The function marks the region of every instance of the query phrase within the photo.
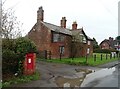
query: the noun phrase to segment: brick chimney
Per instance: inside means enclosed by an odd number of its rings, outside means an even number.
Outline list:
[[[73,22],[72,26],[72,30],[76,30],[77,28],[77,22],[75,22],[77,21]]]
[[[114,39],[115,38],[109,37],[109,41],[113,41]]]
[[[39,7],[38,11],[37,12],[37,22],[45,20],[44,19],[44,11],[42,7],[43,6]]]
[[[67,22],[66,17],[62,17],[61,23],[61,27],[64,28],[66,28],[66,20]]]

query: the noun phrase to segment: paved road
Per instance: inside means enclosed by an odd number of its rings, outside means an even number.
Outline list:
[[[119,62],[116,62],[110,63],[97,67],[81,66],[76,66],[63,64],[49,63],[39,61],[38,60],[36,69],[40,72],[40,80],[34,81],[27,83],[22,84],[12,85],[12,87],[101,87],[99,86],[105,87],[112,86],[110,87],[118,86],[118,80],[115,79],[118,79],[118,70],[117,72],[118,67],[114,67],[112,66]],[[93,71],[92,72],[92,73],[89,72]],[[114,84],[113,82],[114,80]],[[109,82],[110,81],[112,82]]]
[[[94,73],[92,73],[86,76],[86,77],[81,86],[82,87],[118,87],[118,85],[120,85],[118,81],[120,78],[120,70],[119,72],[120,68],[120,64],[116,61],[117,62],[109,63],[101,66],[99,66],[104,68]]]
[[[34,81],[28,83],[22,84],[12,85],[12,87],[59,87],[70,86],[74,87],[77,86],[79,87],[83,81],[86,75],[87,74],[92,71],[97,71],[101,69],[101,68],[90,67],[84,66],[76,66],[63,64],[49,63],[43,62],[39,61],[41,62],[37,62],[37,68],[36,68],[40,73],[40,78],[41,76],[40,80]]]

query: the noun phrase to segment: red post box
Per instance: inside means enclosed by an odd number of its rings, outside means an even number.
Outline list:
[[[26,75],[29,75],[34,73],[35,72],[35,68],[36,64],[35,65],[36,59],[36,54],[34,53],[28,53],[27,55],[26,53],[24,64],[24,69],[23,73]]]

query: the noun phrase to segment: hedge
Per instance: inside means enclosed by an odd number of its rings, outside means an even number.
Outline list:
[[[4,66],[1,68],[3,68],[2,72],[4,73],[7,72],[8,73],[9,72],[16,73],[18,68],[18,59],[17,61],[18,55],[15,54],[14,51],[8,50],[3,50],[3,55],[2,53],[3,57],[2,55],[3,59],[2,61]]]
[[[36,47],[35,45],[31,40],[24,37],[20,37],[22,38],[14,39],[2,39],[2,61],[3,59],[2,64],[2,71],[3,75],[8,74],[13,74],[13,76],[16,72],[20,75],[21,75],[23,71],[22,72],[23,68],[23,63],[22,63],[25,58],[26,53],[32,52],[36,52]]]
[[[119,52],[117,50],[113,49],[96,49],[92,52],[97,53],[109,53],[110,54],[112,52]]]

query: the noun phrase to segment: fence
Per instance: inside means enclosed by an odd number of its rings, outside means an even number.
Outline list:
[[[51,59],[51,51],[45,50],[44,51],[40,51],[37,53],[37,57],[41,59],[42,60]]]
[[[102,54],[96,55],[98,54],[93,54],[93,57],[94,61],[101,60],[101,61],[106,59],[106,60],[114,58],[115,59],[116,58],[120,58],[120,54],[113,53],[115,54]]]

